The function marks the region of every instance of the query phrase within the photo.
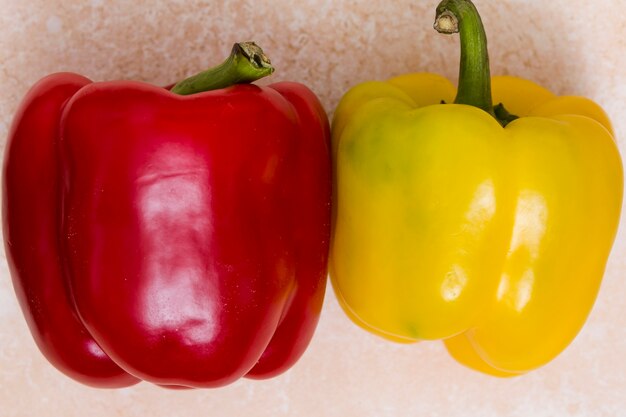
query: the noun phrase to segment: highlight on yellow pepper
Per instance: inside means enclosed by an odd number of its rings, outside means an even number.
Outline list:
[[[497,376],[519,375],[548,363],[572,341],[585,322],[595,300],[618,225],[622,201],[623,173],[621,161],[608,117],[598,105],[584,97],[557,96],[530,81],[512,77],[490,77],[486,38],[479,14],[470,0],[443,0],[437,8],[435,29],[443,33],[460,33],[461,60],[458,90],[445,78],[432,74],[407,74],[382,82],[368,82],[355,86],[342,98],[334,117],[332,131],[335,184],[334,224],[330,267],[332,285],[345,312],[359,327],[396,342],[442,339],[451,355],[459,362],[478,371]]]

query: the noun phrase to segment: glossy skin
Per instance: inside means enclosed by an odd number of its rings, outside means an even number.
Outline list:
[[[511,77],[493,78],[494,103],[503,103],[511,113],[523,116],[502,128],[492,116],[471,106],[437,103],[454,101],[455,89],[446,79],[432,74],[410,74],[387,81],[360,84],[346,94],[338,107],[333,124],[333,150],[336,190],[330,267],[332,284],[348,317],[367,330],[397,342],[444,339],[449,352],[463,364],[491,375],[508,376],[524,373],[550,361],[571,342],[584,323],[595,299],[620,218],[623,178],[621,161],[606,114],[593,102],[579,97],[557,97],[531,82]]]
[[[285,371],[302,355],[316,327],[324,294],[330,226],[330,169],[328,121],[320,104],[311,91],[297,83],[280,83],[265,87],[245,85],[187,96],[177,96],[164,89],[136,82],[93,83],[72,73],[51,75],[35,85],[23,102],[10,134],[5,163],[3,211],[7,254],[18,298],[39,348],[57,368],[78,381],[97,387],[127,386],[142,380],[170,387],[218,387],[242,377],[267,378]]]

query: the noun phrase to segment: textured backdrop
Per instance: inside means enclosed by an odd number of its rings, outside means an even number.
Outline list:
[[[503,381],[469,371],[454,362],[438,342],[395,346],[356,328],[343,314],[330,290],[327,296],[319,328],[308,351],[293,369],[276,379],[261,382],[244,380],[222,389],[199,391],[167,391],[144,383],[129,389],[108,392],[86,388],[66,378],[46,363],[32,340],[15,298],[4,258],[0,264],[0,416],[153,416],[436,416],[617,416],[626,413],[626,230],[621,227],[596,305],[585,327],[569,348],[551,364],[529,375]],[[326,0],[122,1],[0,0],[0,141],[3,147],[13,112],[30,85],[49,72],[64,71],[79,72],[95,80],[136,79],[163,85],[222,61],[235,41],[255,39],[266,51],[278,70],[268,81],[297,80],[308,84],[320,97],[330,115],[348,86],[368,79],[383,79],[410,71],[439,72],[455,81],[458,62],[458,37],[443,37],[432,30],[436,0]],[[496,2],[476,0],[488,32],[493,74],[516,74],[537,82],[558,93],[588,96],[600,103],[611,116],[622,153],[626,147],[626,6],[622,0],[504,0]]]

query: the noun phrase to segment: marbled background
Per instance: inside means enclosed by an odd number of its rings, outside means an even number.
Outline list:
[[[465,369],[450,359],[440,343],[395,346],[355,327],[342,313],[332,292],[328,293],[317,334],[301,361],[288,373],[269,381],[242,380],[226,388],[200,391],[169,391],[145,384],[114,392],[89,389],[69,380],[50,366],[35,347],[17,304],[4,259],[0,262],[0,417],[32,416],[311,416],[626,416],[626,229],[621,227],[598,299],[584,330],[561,356],[544,368],[528,375],[506,380],[491,378]],[[459,38],[439,36],[432,28],[436,0],[322,0],[124,1],[0,0],[0,136],[3,147],[12,115],[29,86],[44,75],[58,71],[77,71],[95,80],[136,79],[164,85],[221,61],[235,41],[255,39],[270,56],[278,71],[269,80],[300,80],[317,92],[330,115],[343,92],[354,83],[371,79],[383,79],[410,71],[438,72],[456,80]],[[600,103],[612,117],[621,150],[626,152],[626,2],[622,0],[504,0],[496,2],[476,0],[488,32],[493,74],[520,74],[558,93],[588,96]]]

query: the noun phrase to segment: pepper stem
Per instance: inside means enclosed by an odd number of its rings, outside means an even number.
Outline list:
[[[448,34],[460,33],[461,52],[459,78],[457,94],[454,102],[458,104],[465,104],[477,107],[487,112],[497,119],[492,102],[489,61],[485,31],[479,14],[473,3],[469,0],[442,0],[437,8],[434,27],[439,33]]]
[[[264,54],[262,49],[253,42],[234,43],[230,56],[223,63],[188,78],[177,83],[171,90],[175,94],[186,95],[224,88],[235,84],[246,83],[250,83],[271,74],[274,70],[269,58]]]

